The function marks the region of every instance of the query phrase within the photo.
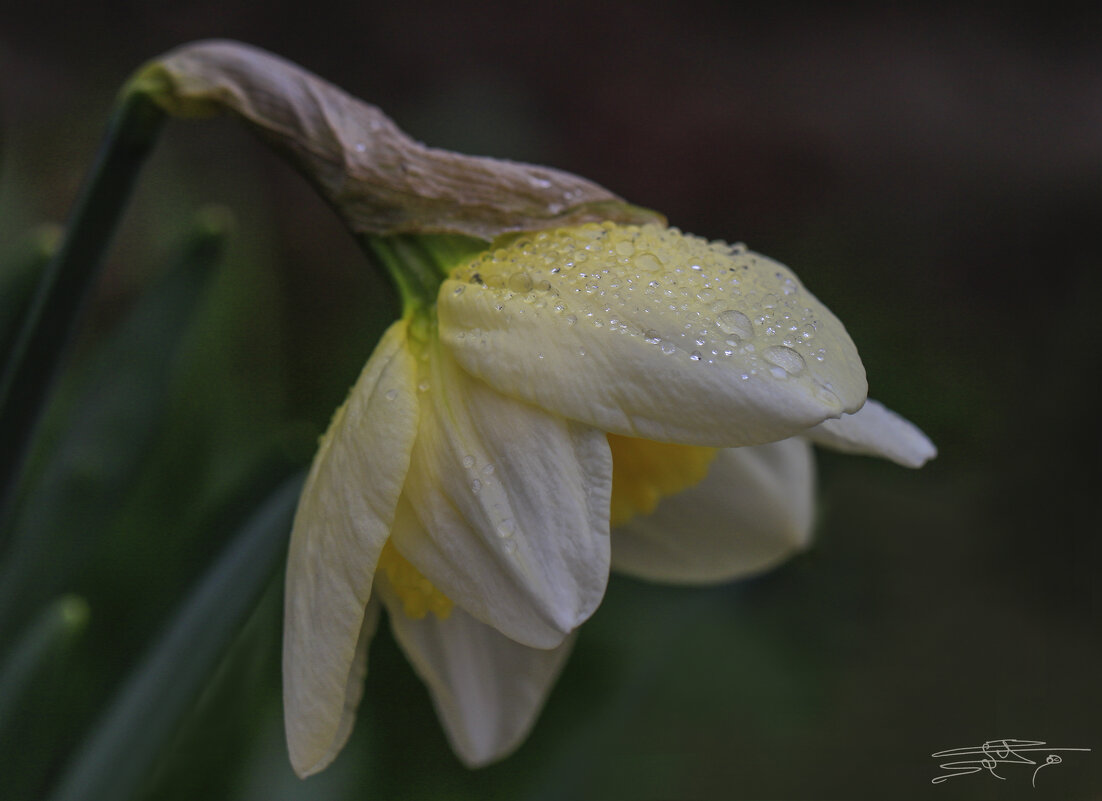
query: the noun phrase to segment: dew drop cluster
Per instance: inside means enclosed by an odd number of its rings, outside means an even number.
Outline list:
[[[530,318],[552,317],[565,329],[599,329],[602,334],[632,338],[670,359],[682,359],[703,368],[727,365],[745,379],[766,375],[778,380],[811,375],[819,391],[830,392],[830,386],[814,377],[829,354],[819,331],[823,308],[786,267],[739,244],[711,241],[657,225],[627,226],[607,222],[522,235],[489,251],[453,274],[455,296],[467,288],[466,302],[474,290],[492,293],[492,309],[506,316],[504,327],[523,324]],[[586,349],[573,346],[574,353],[584,359]]]

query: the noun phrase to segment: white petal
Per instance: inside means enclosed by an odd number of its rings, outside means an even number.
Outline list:
[[[860,411],[834,420],[829,420],[807,431],[805,435],[817,444],[848,453],[877,456],[889,459],[905,467],[919,467],[937,455],[937,449],[921,430],[901,416],[873,400],[869,400]]]
[[[715,446],[753,445],[782,439],[863,404],[867,388],[861,361],[843,325],[784,266],[761,255],[717,245],[664,228],[604,225],[542,233],[495,251],[456,272],[441,288],[438,304],[441,338],[464,368],[502,392],[613,433],[653,440]]]
[[[365,610],[360,634],[358,638],[353,661],[348,673],[343,706],[339,723],[331,745],[325,754],[310,769],[299,774],[303,778],[321,770],[332,762],[347,742],[351,734],[359,704],[362,698],[367,670],[367,659],[369,646],[377,629],[381,610],[380,604],[373,596]]]
[[[551,648],[592,613],[604,595],[609,565],[609,502],[611,482],[611,456],[605,434],[503,396],[460,370],[444,348],[431,347],[431,374],[404,494],[414,515],[399,513],[392,539],[399,552],[452,601],[514,640],[534,647]]]
[[[470,767],[478,767],[506,756],[518,746],[531,728],[570,651],[575,636],[567,637],[559,646],[547,650],[530,648],[509,639],[493,628],[477,621],[457,607],[442,621],[431,613],[419,621],[406,616],[383,576],[377,584],[390,612],[391,626],[397,640],[419,675],[429,688],[433,702],[454,751]]]
[[[386,332],[323,439],[300,499],[290,543],[286,580],[283,676],[286,732],[293,767],[301,777],[322,769],[335,755],[347,733],[344,721],[354,700],[348,695],[357,684],[357,646],[370,631],[364,616],[378,559],[389,532],[408,465],[417,427],[416,366],[405,344],[406,323],[398,322]]]
[[[662,500],[653,514],[640,516],[613,530],[612,569],[642,578],[670,583],[700,583],[724,581],[764,571],[806,547],[810,539],[814,502],[814,464],[809,444],[798,437],[766,445],[723,450],[718,453],[706,479],[696,486]]]

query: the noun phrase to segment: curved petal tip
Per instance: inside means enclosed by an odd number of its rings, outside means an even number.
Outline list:
[[[808,430],[805,435],[815,443],[841,452],[875,456],[888,459],[902,466],[918,468],[937,455],[936,446],[917,426],[878,402],[870,399],[858,412],[826,421]]]

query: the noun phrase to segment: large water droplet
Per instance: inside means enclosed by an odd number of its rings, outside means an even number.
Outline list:
[[[754,332],[753,325],[748,316],[737,310],[729,309],[719,313],[716,320],[717,327],[726,334],[735,336],[741,339],[748,339],[752,337]]]
[[[516,272],[511,275],[508,280],[508,288],[515,292],[522,293],[530,291],[534,285],[531,276],[524,272]]]
[[[496,532],[498,536],[504,539],[512,536],[515,532],[515,524],[512,518],[506,518],[497,525]]]
[[[672,342],[667,340],[663,340],[660,344],[660,348],[663,353],[669,355],[674,354],[677,350],[677,346]]]
[[[652,253],[648,252],[643,252],[635,259],[635,263],[638,268],[645,271],[653,272],[658,271],[662,268],[662,264],[658,257]]]
[[[624,257],[628,257],[634,254],[635,250],[634,246],[630,241],[622,240],[616,243],[615,248],[617,254]]]
[[[782,346],[774,346],[766,349],[763,353],[763,358],[770,363],[780,368],[789,374],[795,375],[801,372],[805,366],[805,361],[800,354],[790,348]]]

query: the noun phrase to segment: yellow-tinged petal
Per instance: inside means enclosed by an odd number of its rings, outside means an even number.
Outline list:
[[[836,420],[829,420],[804,433],[815,443],[841,452],[874,456],[889,459],[905,467],[917,468],[936,456],[938,450],[919,428],[901,416],[874,400],[869,400],[857,413],[845,415]]]
[[[611,459],[605,434],[503,396],[461,370],[446,349],[431,344],[419,387],[423,388],[421,422],[403,495],[410,513],[400,509],[393,531],[394,545],[435,587],[468,613],[521,643],[538,648],[552,648],[593,612],[603,596],[609,568],[609,507]]]
[[[441,287],[438,303],[441,339],[464,368],[501,392],[612,433],[652,440],[711,446],[752,445],[786,438],[829,418],[859,409],[866,396],[865,374],[855,348],[840,321],[781,264],[737,246],[714,243],[656,226],[621,226],[605,223],[532,234],[487,253],[470,265],[457,269]]]
[[[387,330],[344,404],[336,413],[316,456],[297,510],[290,544],[286,580],[283,675],[286,732],[292,765],[300,777],[319,771],[333,758],[347,734],[362,675],[357,662],[357,645],[365,650],[371,627],[364,623],[378,558],[390,531],[417,430],[416,364],[406,344],[407,321],[400,321]]]
[[[553,649],[533,649],[517,643],[458,608],[444,620],[431,614],[419,619],[410,618],[385,577],[380,577],[376,587],[390,611],[391,627],[397,641],[428,688],[435,707],[456,754],[470,767],[478,767],[506,756],[518,746],[532,726],[572,647],[573,634]]]
[[[652,514],[634,517],[627,524],[613,528],[613,569],[641,578],[672,583],[709,583],[734,579],[766,570],[805,547],[809,541],[813,514],[814,466],[810,444],[798,437],[764,445],[720,450],[704,481],[682,492],[662,499]]]
[[[333,761],[349,739],[354,725],[357,711],[364,692],[364,684],[367,672],[367,660],[370,643],[377,629],[381,608],[380,603],[373,597],[366,607],[360,632],[354,653],[353,661],[348,673],[344,701],[339,722],[331,743],[327,750],[312,768],[298,773],[304,778],[323,769]]]

